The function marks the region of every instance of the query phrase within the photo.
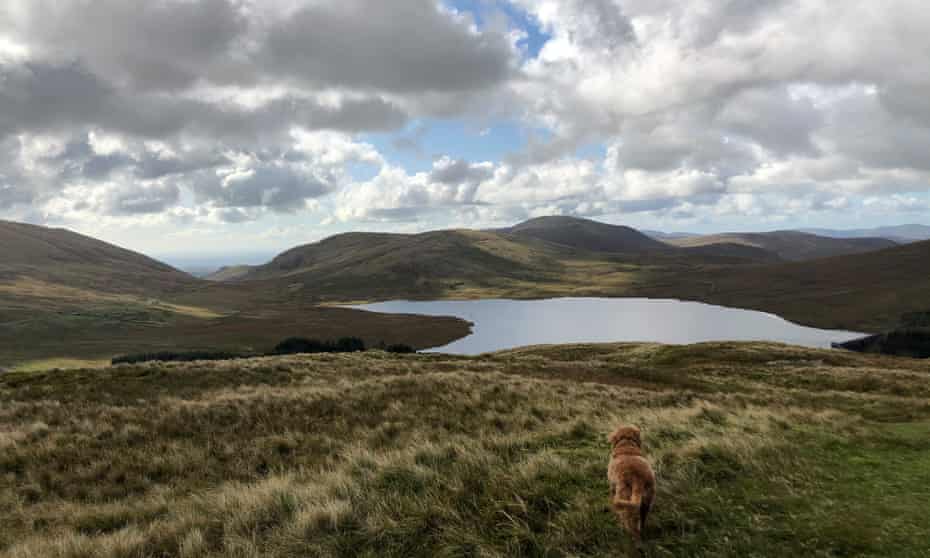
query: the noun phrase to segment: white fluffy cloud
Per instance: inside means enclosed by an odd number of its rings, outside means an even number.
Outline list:
[[[479,17],[434,0],[165,0],[143,1],[13,0],[0,5],[0,212],[4,216],[113,222],[253,223],[302,214],[311,222],[427,221],[432,225],[500,222],[543,213],[648,215],[664,222],[701,223],[738,215],[775,223],[802,214],[892,214],[910,219],[925,209],[930,175],[930,13],[919,0],[855,0],[839,4],[818,0],[510,0],[548,39],[536,55],[519,48],[523,23],[491,8]],[[388,154],[387,145],[400,145],[413,121],[421,158],[429,151],[428,123],[454,118],[483,129],[503,120],[520,125],[529,139],[525,145],[498,146],[495,157],[471,159],[451,146],[415,167]],[[377,132],[391,138],[379,145],[365,134]]]

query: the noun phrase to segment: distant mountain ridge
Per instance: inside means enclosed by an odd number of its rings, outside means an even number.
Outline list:
[[[466,229],[433,231],[416,234],[377,233],[344,233],[285,251],[264,265],[239,268],[228,277],[233,281],[273,280],[301,282],[321,291],[362,292],[375,296],[385,290],[408,296],[443,296],[449,289],[494,287],[503,281],[532,283],[550,280],[575,264],[565,264],[571,260],[599,261],[606,258],[612,261],[703,264],[769,263],[780,260],[777,255],[757,247],[734,244],[681,248],[654,239],[632,228],[571,217],[540,217],[511,227],[483,231]]]
[[[535,218],[510,227],[487,230],[442,230],[413,234],[353,232],[336,235],[315,243],[298,246],[282,253],[264,265],[228,267],[208,278],[219,281],[295,280],[322,290],[335,289],[342,292],[371,289],[374,293],[401,287],[403,293],[440,296],[449,285],[488,285],[502,279],[525,281],[542,280],[561,271],[567,258],[607,259],[641,264],[684,265],[770,264],[786,261],[798,261],[860,253],[896,246],[888,239],[835,239],[794,231],[777,231],[769,233],[734,233],[700,236],[670,235],[664,242],[630,227],[567,216],[548,216]]]
[[[358,335],[368,340],[435,346],[465,334],[468,325],[461,320],[375,314],[333,307],[326,303],[402,299],[534,298],[596,296],[675,298],[771,312],[806,325],[863,332],[894,329],[904,314],[930,311],[930,241],[883,248],[890,242],[829,239],[791,231],[681,240],[690,247],[661,242],[632,228],[573,218],[540,218],[500,230],[442,230],[416,234],[346,233],[287,250],[263,265],[224,270],[233,280],[220,282],[199,280],[151,258],[69,231],[2,222],[0,228],[0,364],[50,356],[104,357],[143,349],[244,350],[272,346],[286,336],[302,334],[324,338]],[[870,251],[836,256],[836,246],[849,246]]]
[[[907,224],[903,225],[860,229],[838,230],[834,229],[814,228],[802,229],[802,232],[806,232],[834,238],[851,238],[874,237],[886,238],[898,241],[911,241],[930,240],[930,226],[918,224]]]
[[[718,244],[738,244],[757,247],[777,254],[782,259],[788,261],[801,261],[853,254],[858,254],[893,247],[899,243],[883,238],[851,238],[847,239],[833,238],[795,231],[774,231],[763,233],[729,233],[673,239],[666,241],[678,246],[687,247],[708,246]]]
[[[497,230],[501,232],[520,237],[528,237],[595,252],[644,252],[669,250],[668,245],[630,227],[610,224],[580,218],[557,216],[551,216],[531,219],[511,227]]]
[[[206,280],[219,282],[226,281],[234,281],[247,275],[257,266],[249,265],[235,265],[231,266],[224,266],[215,271],[203,275],[202,278]]]
[[[411,292],[416,284],[424,289],[434,281],[485,282],[494,275],[529,281],[559,271],[559,259],[578,257],[603,258],[620,261],[687,264],[691,265],[760,264],[807,260],[866,252],[896,246],[895,242],[881,238],[835,239],[794,231],[776,231],[768,233],[734,233],[701,236],[669,235],[663,241],[630,227],[565,216],[537,217],[510,227],[487,230],[443,230],[411,234],[353,232],[341,234],[285,251],[264,265],[228,267],[210,276],[211,280],[226,281],[274,280],[298,276],[317,287],[366,283],[365,277],[373,278],[371,287],[378,290],[385,285],[405,283]]]

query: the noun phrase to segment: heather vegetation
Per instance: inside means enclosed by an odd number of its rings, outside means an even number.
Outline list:
[[[283,341],[276,346],[273,353],[278,355],[297,354],[332,353],[357,352],[366,350],[365,342],[361,339],[356,337],[344,337],[334,341],[311,339],[296,337],[292,337]]]
[[[925,556],[930,530],[926,507],[930,494],[930,362],[764,344],[707,344],[694,346],[606,345],[535,347],[474,358],[439,355],[400,355],[379,351],[257,358],[231,361],[122,365],[104,369],[4,374],[0,384],[0,557],[95,557],[502,556],[622,556],[631,548],[606,507],[606,434],[619,422],[639,423],[659,478],[659,493],[644,552],[649,556]]]
[[[225,351],[188,351],[184,352],[164,351],[165,352],[131,354],[114,357],[111,361],[112,365],[123,364],[131,364],[156,361],[161,362],[180,362],[230,360],[259,355],[244,353],[237,353]]]
[[[909,328],[902,328],[876,335],[861,338],[844,343],[838,344],[839,347],[855,351],[871,353],[877,353],[914,358],[930,358],[930,327],[911,327]]]
[[[298,337],[290,337],[277,344],[273,350],[267,353],[218,351],[167,351],[151,353],[141,353],[118,356],[111,359],[111,365],[126,364],[134,364],[148,362],[183,362],[228,360],[254,358],[264,356],[306,354],[359,352],[367,350],[364,340],[356,337],[345,337],[334,340],[321,340]],[[379,346],[389,353],[412,353],[416,352],[414,348],[405,344],[397,344],[385,345],[382,340]]]

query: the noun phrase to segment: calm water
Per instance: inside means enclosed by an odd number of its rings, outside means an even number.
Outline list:
[[[841,342],[863,336],[855,332],[824,330],[800,326],[772,314],[675,300],[623,298],[560,298],[554,299],[523,301],[498,299],[463,301],[395,301],[354,306],[369,311],[460,317],[473,323],[473,334],[431,351],[469,355],[529,345],[586,342],[617,342],[630,341],[681,344],[709,341],[772,341],[812,347],[829,347],[831,342]]]

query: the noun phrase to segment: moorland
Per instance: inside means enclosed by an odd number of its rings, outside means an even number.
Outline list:
[[[142,255],[70,231],[9,222],[0,225],[0,367],[34,369],[99,364],[125,353],[196,350],[265,352],[282,339],[296,335],[324,339],[362,337],[369,346],[400,343],[419,348],[441,346],[468,333],[469,324],[454,318],[380,315],[336,307],[339,303],[397,299],[539,298],[565,296],[629,296],[685,299],[770,312],[795,322],[823,328],[878,332],[899,327],[903,316],[925,311],[930,292],[930,241],[901,244],[881,238],[838,239],[797,232],[738,234],[663,242],[631,228],[568,217],[544,217],[504,229],[435,231],[418,234],[346,233],[288,250],[264,265],[226,268],[209,280],[199,279]]]
[[[532,347],[475,357],[365,353],[277,357],[235,361],[122,365],[106,369],[6,373],[0,384],[0,556],[12,558],[246,557],[633,556],[630,544],[607,508],[607,434],[619,423],[638,423],[659,479],[657,502],[646,533],[645,556],[835,556],[922,557],[930,537],[930,362],[761,343],[716,343],[689,346],[593,345]]]
[[[262,266],[241,266],[204,281],[141,255],[65,230],[0,222],[0,433],[0,557],[78,558],[371,556],[617,556],[634,551],[607,508],[607,434],[620,423],[639,424],[659,479],[658,500],[647,530],[645,556],[927,556],[930,467],[930,365],[927,361],[762,343],[558,345],[523,348],[473,357],[379,351],[107,365],[116,354],[225,350],[244,357],[271,352],[284,337],[351,338],[370,347],[395,344],[419,348],[439,346],[468,333],[469,324],[457,318],[375,314],[335,306],[339,302],[396,298],[542,297],[571,295],[675,297],[770,311],[809,325],[866,330],[926,327],[930,243],[832,239],[796,234],[729,235],[701,241],[663,242],[628,228],[575,219],[546,218],[495,231],[457,230],[408,235],[349,233],[289,250]]]

